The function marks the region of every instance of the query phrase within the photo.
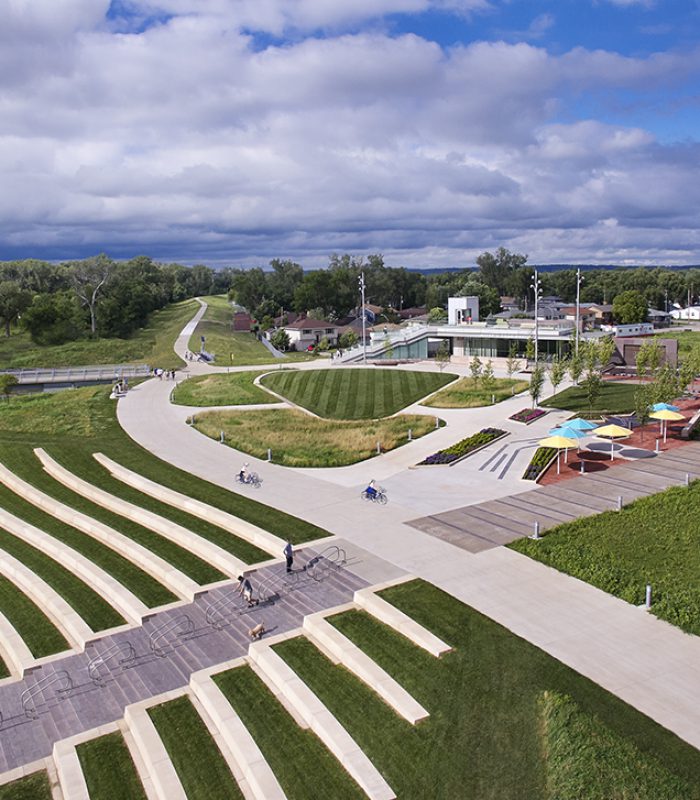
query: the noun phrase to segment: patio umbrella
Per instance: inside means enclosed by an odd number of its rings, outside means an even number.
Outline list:
[[[568,455],[568,450],[577,446],[576,442],[571,438],[560,435],[553,435],[539,441],[538,445],[542,447],[554,448],[558,451],[563,449]],[[560,465],[559,452],[557,452],[557,474],[560,474]]]
[[[677,412],[680,410],[677,406],[670,404],[660,402],[655,404],[650,407],[653,412],[664,411],[664,410],[669,411]]]
[[[611,461],[614,460],[614,456],[613,441],[618,438],[626,438],[633,434],[631,430],[618,425],[610,424],[595,428],[593,434],[602,438],[610,439],[611,447]]]
[[[566,428],[584,431],[590,431],[596,428],[596,424],[582,418],[573,418],[560,424],[559,428]]]
[[[679,421],[685,419],[684,415],[672,410],[663,409],[661,410],[655,411],[650,414],[650,418],[659,420],[661,429],[663,429],[663,441],[666,442],[667,434],[667,429],[665,423],[669,421]]]
[[[561,426],[548,431],[550,436],[562,436],[568,439],[578,440],[586,437],[590,435],[587,431],[571,427],[565,427]],[[577,442],[577,449],[580,448],[578,441]],[[567,461],[568,459],[568,450],[567,452]]]

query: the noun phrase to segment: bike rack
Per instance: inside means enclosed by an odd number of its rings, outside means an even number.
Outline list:
[[[335,545],[330,545],[313,558],[307,564],[306,571],[314,581],[321,582],[329,572],[342,568],[347,562],[347,556],[345,550]]]
[[[186,613],[167,621],[150,633],[149,638],[149,643],[151,651],[158,657],[162,658],[167,656],[167,652],[160,643],[171,633],[175,633],[176,638],[181,639],[194,633],[195,627],[194,622]]]
[[[74,688],[73,680],[67,671],[62,670],[56,672],[41,679],[32,687],[22,692],[20,699],[24,713],[30,719],[38,719],[39,713],[35,700],[39,694],[45,698],[44,691],[52,687],[56,684],[60,684],[55,690],[55,696],[59,696],[59,700],[63,699],[62,695]]]
[[[299,573],[294,572],[288,575],[286,573],[282,575],[273,573],[263,580],[259,586],[258,592],[261,599],[267,600],[275,594],[281,595],[279,588],[283,587],[291,591],[296,587],[292,584],[299,584]],[[290,578],[292,574],[295,578]]]
[[[99,671],[100,667],[105,666],[110,673],[111,671],[108,662],[118,658],[117,665],[123,668],[125,664],[129,664],[135,660],[135,650],[130,641],[120,642],[113,644],[102,653],[91,658],[87,665],[87,669],[90,679],[97,685],[104,686],[104,680]]]
[[[243,609],[240,605],[238,595],[232,591],[224,594],[216,600],[210,603],[205,610],[205,616],[206,622],[217,630],[221,630],[227,624],[227,619],[235,610],[240,614]]]

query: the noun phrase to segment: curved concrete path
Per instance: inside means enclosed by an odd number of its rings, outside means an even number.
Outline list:
[[[406,470],[406,462],[456,440],[486,424],[506,427],[505,416],[529,404],[521,397],[490,408],[438,413],[452,422],[448,427],[358,468],[345,468],[346,477],[335,479],[342,471],[288,469],[258,461],[203,437],[184,423],[182,412],[169,404],[169,387],[148,380],[133,389],[118,404],[118,419],[129,435],[157,456],[219,486],[236,492],[233,475],[242,461],[249,461],[264,480],[263,489],[254,498],[328,529],[398,567],[431,582],[608,689],[695,746],[700,744],[700,637],[692,637],[638,609],[584,583],[502,547],[472,554],[403,524],[416,515],[414,508],[395,502],[403,484],[412,497],[447,497],[442,510],[523,492],[518,481],[489,482],[471,458],[449,471]],[[362,483],[373,475],[390,487],[390,501],[386,508],[360,502],[358,495]],[[568,415],[554,412],[526,428],[510,428],[527,446]],[[464,481],[461,496],[452,484],[457,475]]]

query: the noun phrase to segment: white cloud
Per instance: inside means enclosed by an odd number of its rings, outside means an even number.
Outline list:
[[[385,251],[397,264],[460,264],[487,248],[502,244],[529,252],[533,261],[614,259],[639,247],[639,254],[684,253],[697,238],[700,187],[695,146],[660,146],[644,128],[609,125],[592,119],[567,118],[571,95],[672,85],[698,69],[698,54],[660,54],[644,59],[579,48],[558,56],[528,44],[476,43],[447,50],[414,34],[394,37],[376,31],[308,38],[257,51],[232,18],[257,14],[272,26],[333,24],[376,9],[422,7],[427,0],[384,0],[380,3],[263,2],[162,0],[155,6],[138,3],[144,15],[159,9],[175,15],[136,33],[114,32],[104,22],[105,4],[65,0],[60,20],[51,3],[12,4],[14,31],[33,29],[38,58],[27,60],[13,43],[2,51],[7,65],[0,91],[0,240],[11,255],[60,252],[60,257],[95,248],[126,255],[146,251],[163,258],[245,261],[285,254],[318,264],[334,249]],[[38,46],[60,34],[61,47]]]

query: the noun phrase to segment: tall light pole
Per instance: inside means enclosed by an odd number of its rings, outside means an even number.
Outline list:
[[[581,283],[584,279],[581,275],[581,270],[577,267],[576,276],[576,322],[575,345],[575,353],[578,354],[579,350],[580,326],[580,287]]]
[[[538,336],[539,332],[538,317],[538,307],[541,294],[541,282],[538,277],[538,271],[535,269],[533,276],[533,282],[530,288],[534,289],[534,303],[535,325],[534,347],[535,349],[535,369],[538,364]]]
[[[365,299],[365,279],[364,272],[361,272],[358,281],[361,294],[361,303],[362,325],[363,358],[363,363],[366,363],[366,322]]]

